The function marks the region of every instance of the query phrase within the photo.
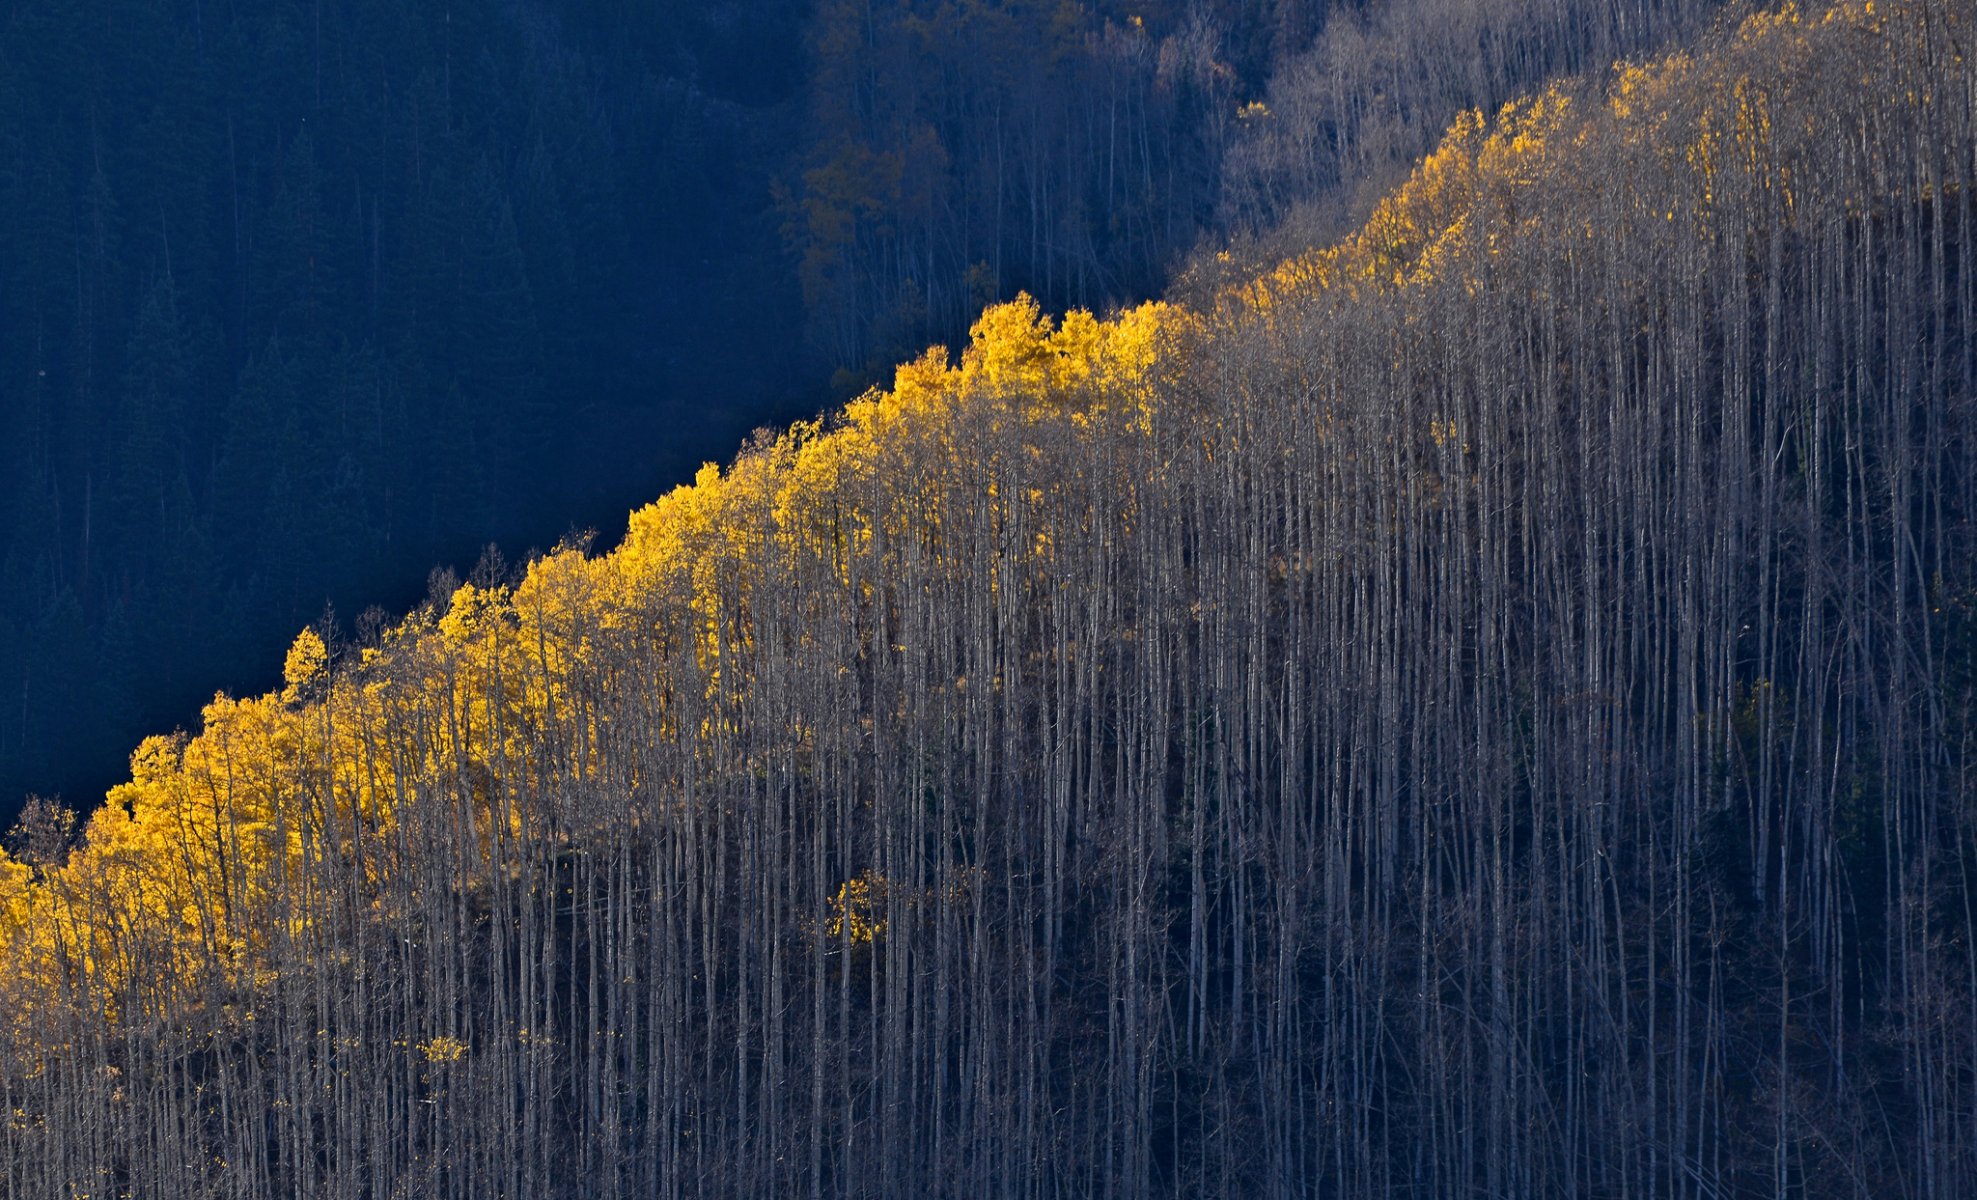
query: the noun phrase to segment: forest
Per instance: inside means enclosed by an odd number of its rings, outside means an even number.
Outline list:
[[[1532,23],[1471,79],[1416,75],[1405,114],[1376,82],[1422,44],[1468,45],[1474,26],[1337,14],[1241,58],[1237,24],[1194,9],[1236,87],[1254,61],[1260,99],[1231,94],[1196,224],[1212,248],[1133,266],[1134,210],[1080,246],[1022,227],[989,241],[959,164],[921,226],[783,190],[796,307],[819,359],[854,387],[870,352],[916,329],[937,343],[823,415],[751,433],[732,458],[638,509],[608,546],[579,533],[511,563],[493,551],[396,617],[294,621],[273,691],[215,695],[192,730],[145,737],[100,809],[30,801],[0,861],[0,1192],[12,1196],[203,1198],[1462,1196],[1961,1200],[1977,1192],[1977,82],[1966,0],[1843,0],[1717,16],[1651,7],[1673,43],[1618,54],[1577,5],[1525,6]],[[858,120],[883,122],[897,69],[845,86]],[[868,47],[964,8],[903,6],[900,30],[867,19]],[[829,189],[838,146],[816,141],[800,188]],[[940,323],[968,298],[991,296],[952,348]],[[1606,10],[1629,38],[1660,38],[1624,4]],[[1000,245],[1004,276],[950,270]],[[882,323],[909,293],[925,324]]]
[[[294,630],[332,611],[351,626],[372,606],[399,613],[422,596],[435,566],[466,572],[489,542],[517,558],[581,529],[614,530],[626,510],[733,450],[751,428],[786,424],[850,397],[931,342],[958,343],[983,305],[1027,292],[1054,310],[1124,305],[1157,295],[1202,237],[1283,227],[1293,196],[1317,213],[1328,195],[1404,169],[1463,107],[1493,106],[1559,70],[1606,63],[1688,29],[1715,6],[1707,0],[1643,0],[1595,17],[1561,0],[1490,0],[1446,21],[1441,0],[1330,4],[1323,0],[686,0],[661,6],[617,0],[258,0],[0,0],[0,601],[0,829],[30,792],[87,808],[127,773],[127,752],[144,734],[189,723],[213,692],[259,693]],[[1527,49],[1471,62],[1462,31],[1482,23]],[[1341,96],[1355,105],[1347,121],[1324,116]]]

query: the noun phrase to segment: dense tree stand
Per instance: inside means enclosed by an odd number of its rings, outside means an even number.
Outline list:
[[[0,873],[0,1190],[11,1196],[439,1198],[854,1197],[1966,1197],[1977,1191],[1977,136],[1967,4],[1865,1],[1753,18],[1700,48],[1463,119],[1355,234],[1178,304],[1051,320],[1029,301],[989,308],[957,363],[936,349],[831,418],[755,438],[736,460],[640,511],[608,555],[565,546],[512,576],[495,567],[354,643],[310,629],[290,649],[281,693],[212,703],[197,737],[153,738],[73,848],[61,812],[37,808]]]

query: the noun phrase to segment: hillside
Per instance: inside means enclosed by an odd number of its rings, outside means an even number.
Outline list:
[[[734,461],[636,513],[609,554],[566,545],[511,574],[495,564],[391,626],[297,636],[279,694],[210,703],[197,735],[151,738],[77,839],[59,809],[32,808],[0,869],[0,1190],[19,1197],[1278,1196],[1967,1196],[1977,1191],[1977,652],[1977,86],[1966,3],[1853,0],[1755,17],[1679,52],[1463,118],[1352,236],[1274,264],[1210,263],[1182,302],[1052,319],[1027,300],[988,308],[957,361],[935,349],[829,418],[755,436]]]

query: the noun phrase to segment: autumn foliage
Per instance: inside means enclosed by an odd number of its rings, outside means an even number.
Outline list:
[[[1327,248],[1234,274],[1206,303],[1049,317],[1027,299],[987,309],[958,358],[935,348],[839,412],[771,434],[639,512],[607,554],[565,545],[512,576],[490,571],[356,643],[315,628],[297,636],[276,694],[212,701],[196,735],[152,738],[72,846],[46,811],[0,864],[0,1188],[13,1196],[1890,1195],[1953,1199],[1976,1188],[1977,557],[1977,226],[1970,13],[1959,4],[1877,0],[1757,17],[1694,50],[1465,117],[1356,233]]]

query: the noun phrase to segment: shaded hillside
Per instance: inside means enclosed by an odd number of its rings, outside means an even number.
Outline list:
[[[265,662],[331,599],[350,617],[373,602],[412,603],[434,563],[471,559],[489,539],[526,547],[622,512],[777,409],[789,412],[802,365],[773,355],[772,327],[801,320],[801,300],[788,278],[768,181],[790,149],[789,112],[800,86],[801,4],[788,0],[705,0],[692,8],[776,34],[756,46],[748,90],[702,84],[735,49],[704,21],[611,19],[576,1],[465,5],[423,0],[232,4],[179,0],[0,0],[0,620],[0,818],[10,822],[24,791],[65,792],[72,803],[96,803],[136,737],[186,719],[215,687],[266,686]]]
[[[1950,1200],[1977,1190],[1976,898],[1977,484],[1972,16],[1964,4],[1880,1],[1754,18],[1707,46],[1461,120],[1356,234],[1224,288],[1210,303],[1048,319],[1028,301],[989,308],[957,363],[935,350],[836,415],[753,440],[733,463],[637,512],[610,554],[565,547],[507,578],[498,567],[356,642],[298,636],[278,695],[213,702],[197,737],[152,738],[72,850],[61,812],[32,812],[1,875],[0,1176],[9,1195],[480,1197],[1079,1195],[1898,1196]]]

